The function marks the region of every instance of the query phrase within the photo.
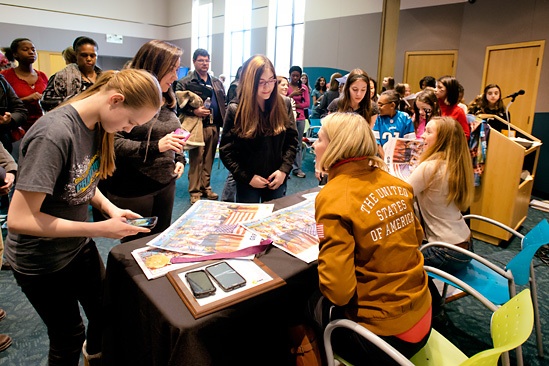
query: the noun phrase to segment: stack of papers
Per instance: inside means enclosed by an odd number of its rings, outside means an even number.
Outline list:
[[[549,212],[549,200],[541,201],[533,199],[532,201],[531,199],[530,205],[531,207],[545,212]]]

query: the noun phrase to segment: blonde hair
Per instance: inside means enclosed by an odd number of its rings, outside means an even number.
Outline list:
[[[96,82],[89,88],[80,94],[70,99],[62,105],[69,104],[76,101],[85,99],[103,90],[115,90],[124,96],[123,104],[126,108],[135,109],[147,108],[158,109],[163,105],[161,88],[156,78],[148,72],[136,69],[124,69],[126,70],[116,71],[111,70],[103,72]],[[101,143],[100,162],[100,176],[102,180],[113,174],[115,168],[114,134],[106,132],[99,123]]]
[[[322,125],[321,129],[329,141],[328,145],[319,163],[322,170],[326,172],[338,162],[342,160],[352,158],[365,157],[369,159],[372,165],[374,165],[385,170],[386,166],[382,159],[376,156],[378,149],[375,137],[367,121],[360,114],[352,113],[337,112],[328,115],[322,121]]]
[[[443,173],[448,180],[448,191],[447,204],[454,202],[461,211],[465,211],[470,205],[472,201],[474,193],[473,169],[470,152],[465,135],[461,126],[457,121],[450,117],[434,117],[430,121],[435,127],[437,136],[434,144],[428,146],[421,156],[420,163],[424,161],[436,161],[433,172],[439,172],[443,164],[447,167]],[[428,182],[428,186],[434,183],[437,174],[433,174]]]
[[[257,98],[260,78],[265,71],[270,70],[273,74],[273,76],[276,80],[276,75],[274,67],[270,60],[264,55],[254,55],[244,63],[237,91],[239,103],[236,111],[235,120],[235,133],[242,138],[251,138],[261,135],[273,136],[282,133],[286,128],[289,118],[285,103],[279,93],[276,84],[273,89],[270,96],[265,102],[264,111],[262,112],[258,105]]]
[[[76,63],[77,59],[76,58],[76,53],[72,47],[73,46],[68,46],[68,47],[64,49],[61,53],[64,60],[67,65],[72,63]]]

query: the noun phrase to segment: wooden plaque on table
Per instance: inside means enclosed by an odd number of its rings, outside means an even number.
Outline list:
[[[262,262],[257,258],[252,261],[273,279],[249,288],[226,296],[226,297],[204,305],[200,305],[190,290],[180,277],[179,274],[184,273],[203,267],[208,264],[219,262],[218,260],[199,263],[192,266],[168,272],[166,276],[193,316],[196,319],[223,309],[273,289],[283,286],[287,283]]]

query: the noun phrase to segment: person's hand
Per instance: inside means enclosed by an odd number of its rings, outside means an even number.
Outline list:
[[[284,182],[286,178],[286,173],[283,172],[279,170],[277,170],[271,174],[268,178],[269,184],[268,182],[268,187],[269,189],[274,190],[278,189]]]
[[[127,236],[135,235],[139,233],[146,233],[150,232],[150,229],[142,227],[136,226],[126,223],[126,217],[113,217],[107,220],[95,223],[98,227],[98,232],[99,236],[114,239],[119,239],[123,238]],[[133,213],[138,217],[130,217],[133,218],[138,218],[142,216]],[[129,210],[122,210],[127,211],[132,212]]]
[[[174,172],[178,180],[181,177],[184,172],[184,168],[185,168],[184,164],[180,162],[176,162]]]
[[[131,210],[127,209],[123,209],[118,207],[111,203],[109,203],[110,208],[108,212],[105,212],[109,218],[120,218],[131,219],[139,218],[143,217],[139,214]]]
[[[0,186],[0,195],[7,195],[12,187],[15,180],[15,176],[13,173],[7,172],[4,180],[5,184],[2,186]]]
[[[325,175],[325,173],[324,173],[320,170],[315,169],[315,176],[319,182],[320,182]]]
[[[210,109],[205,108],[204,106],[200,106],[200,107],[193,110],[193,113],[198,117],[204,118],[205,117],[209,116],[211,113]]]
[[[40,100],[42,96],[42,94],[37,92],[35,92],[23,98],[20,99],[23,101],[33,101]]]
[[[158,144],[159,152],[164,152],[170,150],[177,152],[181,152],[186,143],[183,135],[173,133],[169,133],[160,139]]]
[[[266,188],[269,185],[270,181],[258,175],[254,175],[252,179],[250,180],[249,185],[255,188],[262,189],[262,188]]]
[[[300,89],[293,91],[290,95],[290,97],[295,96],[301,96],[303,94],[303,90],[301,87]]]
[[[11,121],[11,113],[9,112],[4,112],[6,113],[2,116],[0,116],[0,124],[9,124]]]

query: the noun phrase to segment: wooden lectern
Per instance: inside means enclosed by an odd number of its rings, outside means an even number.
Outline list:
[[[487,120],[491,127],[486,156],[486,160],[480,186],[475,188],[475,197],[470,209],[471,214],[481,215],[500,222],[516,230],[521,226],[527,216],[540,151],[541,141],[530,134],[494,115],[482,114],[480,118]],[[496,245],[511,238],[511,234],[504,230],[479,220],[471,220],[471,230],[474,238]],[[508,129],[515,134],[516,139],[508,137]]]

